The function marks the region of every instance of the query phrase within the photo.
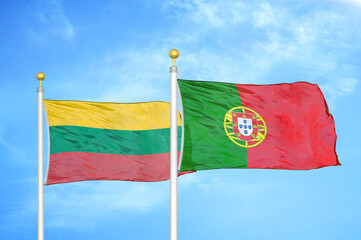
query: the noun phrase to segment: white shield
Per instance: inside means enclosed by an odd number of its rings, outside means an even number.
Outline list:
[[[253,119],[243,118],[238,117],[238,129],[240,133],[244,136],[249,136],[253,133],[253,129],[252,120]]]

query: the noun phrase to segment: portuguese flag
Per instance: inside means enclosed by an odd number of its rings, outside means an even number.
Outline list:
[[[335,149],[336,139],[334,120],[328,109],[326,102],[318,85],[305,82],[299,82],[291,84],[259,85],[247,85],[213,82],[178,80],[182,103],[183,113],[183,145],[180,171],[228,168],[252,168],[305,170],[331,166],[340,165]]]
[[[170,174],[170,104],[165,102],[152,102],[128,104],[73,101],[66,101],[44,100],[48,119],[50,142],[50,158],[48,162],[47,185],[61,183],[89,180],[110,180],[143,181],[149,182],[167,180]],[[181,118],[178,112],[178,136],[181,137]],[[179,151],[181,143],[179,137]]]

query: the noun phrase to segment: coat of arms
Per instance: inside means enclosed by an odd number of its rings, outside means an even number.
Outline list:
[[[267,133],[267,129],[266,124],[264,120],[258,113],[251,109],[243,106],[231,108],[226,114],[224,120],[224,128],[226,133],[230,140],[239,146],[247,148],[254,147],[258,145],[263,142],[266,137]]]
[[[245,141],[249,141],[256,138],[258,134],[258,126],[257,117],[256,115],[252,113],[248,113],[232,112],[232,116],[233,130],[237,137],[241,140]]]

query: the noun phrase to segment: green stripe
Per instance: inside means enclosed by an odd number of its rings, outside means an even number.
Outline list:
[[[228,137],[224,129],[224,119],[227,112],[233,107],[242,106],[241,100],[235,84],[210,82],[178,80],[182,101],[184,124],[184,147],[181,167],[180,171],[213,169],[222,168],[247,168],[247,150],[233,143]]]
[[[132,155],[142,155],[164,153],[170,152],[170,129],[168,128],[151,130],[135,131],[92,128],[75,126],[50,126],[50,153],[71,152],[88,152],[113,154]],[[181,142],[181,127],[178,127],[178,150],[180,150]]]

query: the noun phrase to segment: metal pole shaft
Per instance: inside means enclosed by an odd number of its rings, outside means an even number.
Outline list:
[[[44,198],[43,167],[44,160],[43,147],[43,94],[44,90],[41,86],[37,88],[38,98],[38,240],[44,240]]]
[[[178,70],[176,66],[172,66],[170,69],[171,93],[171,122],[170,157],[170,200],[170,240],[177,240],[178,235],[177,232],[177,219],[178,221],[177,212],[177,180],[178,172],[177,149],[177,74]]]

